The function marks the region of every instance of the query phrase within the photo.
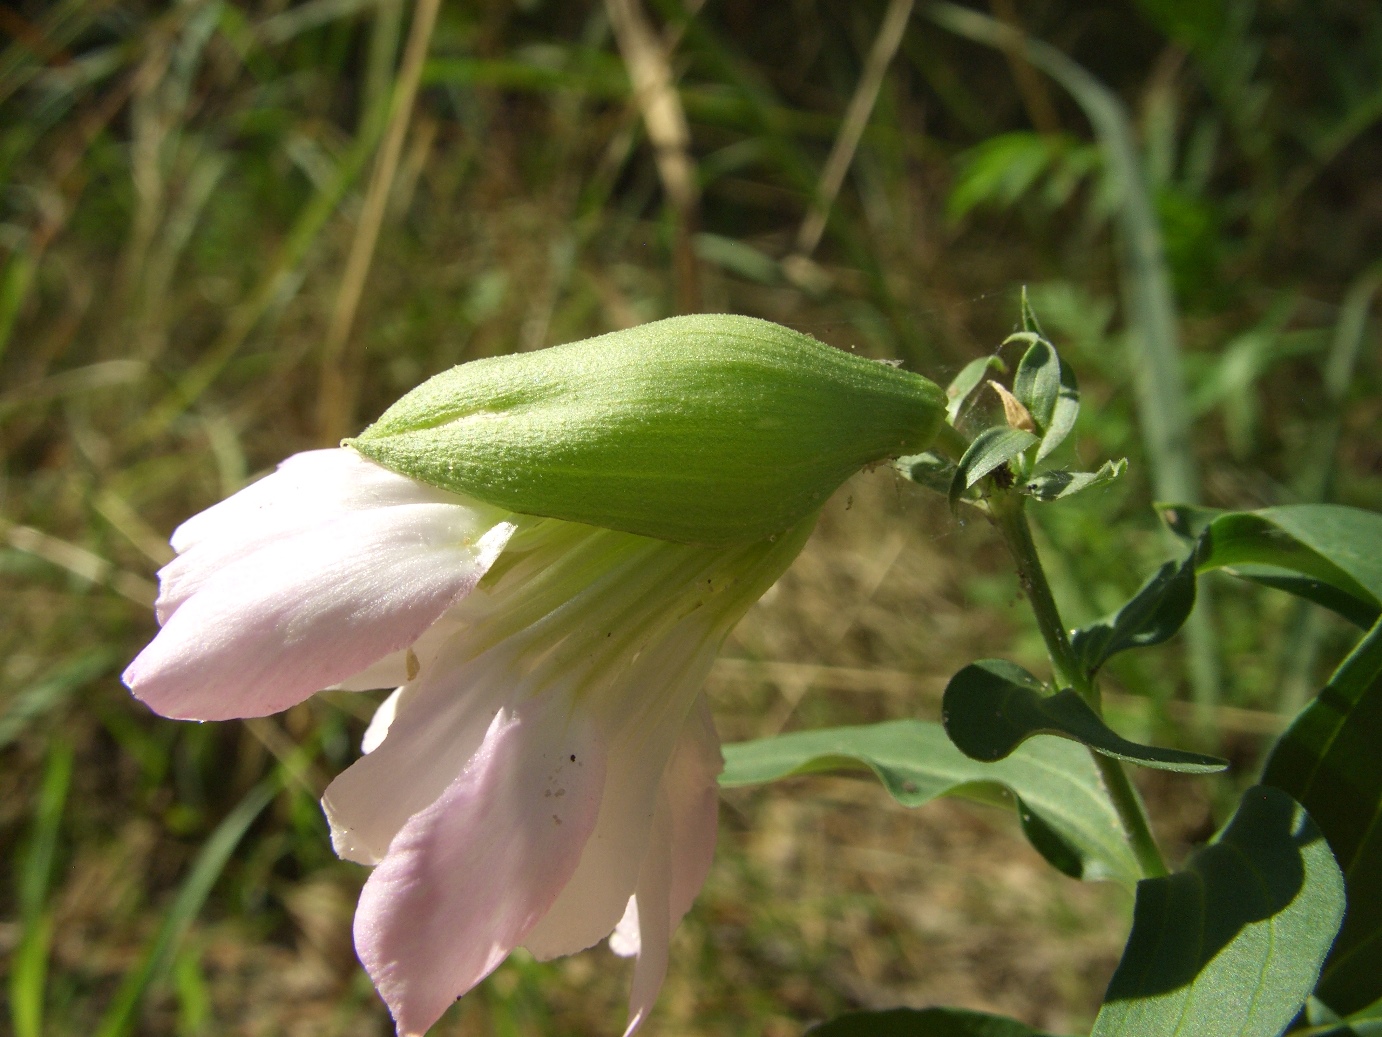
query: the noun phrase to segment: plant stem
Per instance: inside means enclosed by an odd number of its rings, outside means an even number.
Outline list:
[[[989,499],[989,512],[1016,566],[1020,582],[1031,606],[1052,663],[1056,686],[1073,688],[1098,714],[1102,712],[1098,687],[1079,664],[1044,572],[1025,513],[1025,499],[1018,493],[999,491]],[[1146,878],[1167,875],[1167,869],[1150,827],[1144,807],[1121,763],[1091,749],[1091,754],[1120,819],[1124,833]]]
[[[989,499],[990,513],[1014,561],[1022,588],[1031,606],[1052,662],[1056,685],[1073,688],[1098,712],[1102,711],[1098,689],[1082,671],[1063,624],[1043,568],[1024,512],[1025,500],[1021,495],[1014,493],[1000,493]]]

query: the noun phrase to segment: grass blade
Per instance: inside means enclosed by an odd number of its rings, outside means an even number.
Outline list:
[[[96,1032],[97,1037],[121,1037],[134,1031],[138,1009],[148,988],[168,976],[178,947],[238,844],[254,821],[278,792],[282,784],[278,776],[270,776],[255,785],[205,842],[139,965],[127,975]]]

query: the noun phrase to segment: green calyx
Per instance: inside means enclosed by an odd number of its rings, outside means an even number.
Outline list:
[[[716,545],[762,539],[783,531],[817,508],[844,479],[865,465],[926,448],[944,418],[945,394],[930,380],[885,364],[854,356],[771,322],[731,314],[672,318],[541,351],[477,360],[439,374],[405,395],[348,446],[400,474],[518,512],[570,520],[678,542]]]

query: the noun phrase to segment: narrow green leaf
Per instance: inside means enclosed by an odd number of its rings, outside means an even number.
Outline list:
[[[1275,746],[1267,762],[1262,781],[1295,796],[1313,815],[1344,871],[1348,892],[1348,916],[1322,973],[1317,995],[1338,1014],[1348,1016],[1382,997],[1382,751],[1382,624],[1380,620],[1341,664],[1319,696],[1305,708]]]
[[[852,1012],[807,1030],[808,1037],[1046,1037],[1041,1032],[1015,1020],[983,1013],[951,1008],[933,1008],[921,1009],[898,1008],[889,1010]]]
[[[1060,361],[1057,356],[1059,383],[1055,402],[1037,454],[1037,462],[1045,459],[1063,442],[1074,428],[1080,407],[1080,395],[1076,376],[1072,367]]]
[[[959,414],[967,400],[983,381],[988,371],[992,369],[1002,373],[1007,369],[1000,357],[995,355],[978,358],[966,364],[946,388],[947,406],[947,416],[950,423],[954,424],[958,419]]]
[[[1037,441],[1037,437],[1023,430],[996,426],[985,430],[975,437],[958,464],[949,491],[949,497],[952,507],[956,505],[964,491],[974,485],[981,479],[1020,454]]]
[[[1167,562],[1160,567],[1118,611],[1097,622],[1073,631],[1071,637],[1072,646],[1085,672],[1092,675],[1113,655],[1130,648],[1152,646],[1166,641],[1178,631],[1193,609],[1196,589],[1194,553],[1180,562]]]
[[[1127,459],[1105,462],[1096,472],[1071,472],[1050,470],[1039,473],[1033,477],[1022,487],[1022,491],[1039,501],[1047,502],[1069,497],[1089,489],[1105,485],[1122,476],[1127,471]]]
[[[1024,669],[1004,660],[982,660],[961,669],[948,683],[943,700],[944,729],[961,752],[974,759],[989,762],[1005,759],[1030,737],[1045,734],[1072,739],[1105,755],[1151,768],[1190,773],[1208,773],[1225,769],[1228,762],[1197,753],[1140,745],[1115,733],[1073,689],[1047,696],[1040,682]]]
[[[1117,813],[1108,797],[1092,759],[1083,748],[1065,739],[1035,738],[998,763],[982,763],[966,757],[951,743],[940,725],[911,719],[870,725],[801,732],[723,747],[726,765],[720,781],[726,788],[763,783],[795,775],[832,771],[870,769],[890,794],[905,806],[919,806],[941,796],[956,795],[997,805],[1015,806],[1034,845],[1055,866],[1076,878],[1113,880],[1131,888],[1142,873],[1124,838]]]
[[[1138,883],[1132,931],[1094,1027],[1092,1037],[1277,1037],[1298,1013],[1314,984],[1344,912],[1343,878],[1322,833],[1303,808],[1280,789],[1256,785],[1244,794],[1236,814],[1214,842],[1193,856],[1184,871]]]
[[[64,739],[59,739],[51,747],[40,789],[32,834],[19,859],[17,895],[20,927],[19,941],[12,958],[9,979],[10,1016],[15,1037],[41,1037],[44,1031],[43,1018],[49,954],[54,920],[47,900],[61,821],[69,789],[74,759],[72,746]]]
[[[1030,301],[1027,286],[1023,285],[1020,292],[1020,299],[1021,321],[1025,332],[1042,336],[1042,329]]]
[[[15,741],[34,720],[58,707],[75,692],[101,676],[113,666],[116,656],[109,648],[99,647],[88,651],[67,662],[55,666],[52,671],[25,690],[16,695],[0,718],[0,749]]]
[[[139,1007],[150,985],[163,979],[171,968],[178,945],[196,917],[230,857],[250,826],[273,798],[281,786],[281,780],[276,776],[262,779],[221,822],[202,847],[140,963],[127,974],[97,1030],[97,1037],[121,1037],[134,1031]]]

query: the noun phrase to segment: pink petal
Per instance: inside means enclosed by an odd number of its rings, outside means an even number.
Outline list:
[[[415,682],[403,688],[385,738],[331,782],[321,801],[331,827],[333,847],[340,857],[371,865],[383,859],[393,839],[410,818],[437,800],[456,779],[479,748],[495,716],[513,694],[519,678],[510,656],[500,651],[471,660],[465,640],[452,641]]]
[[[347,514],[330,523],[280,540],[222,568],[172,615],[152,643],[133,662],[122,677],[136,696],[167,717],[204,720],[267,715],[287,708],[415,641],[448,607],[473,588],[502,549],[513,527],[503,523],[476,540],[473,513],[467,508],[443,504],[413,504]]]
[[[641,867],[636,894],[610,945],[620,954],[637,953],[630,995],[630,1020],[624,1036],[629,1036],[643,1024],[654,1005],[667,971],[670,935],[690,907],[708,874],[715,846],[718,803],[717,777],[724,766],[705,695],[700,696],[682,731],[675,752],[664,775],[648,849]]]
[[[503,513],[392,472],[346,448],[304,452],[285,459],[275,472],[184,522],[170,539],[179,556],[160,571],[160,591],[155,611],[162,624],[201,586],[228,565],[280,540],[321,526],[351,512],[422,503],[450,503],[474,509],[476,526],[487,527],[502,519]]]
[[[639,946],[631,987],[629,1006],[630,1017],[624,1037],[630,1037],[646,1020],[656,1000],[666,974],[671,933],[673,926],[669,911],[672,877],[671,816],[664,802],[654,818],[648,852],[644,860],[635,897],[639,936]]]
[[[671,923],[674,928],[689,910],[700,891],[711,868],[717,838],[719,793],[718,778],[724,767],[719,737],[715,729],[707,697],[702,693],[687,721],[663,780],[672,816],[672,870],[669,907]]]
[[[589,719],[570,711],[565,697],[541,696],[512,713],[500,712],[470,764],[434,803],[407,821],[363,889],[355,919],[355,941],[360,958],[392,1013],[400,1035],[422,1035],[454,1001],[494,969],[548,909],[572,873],[596,819],[604,776],[604,747]]]

